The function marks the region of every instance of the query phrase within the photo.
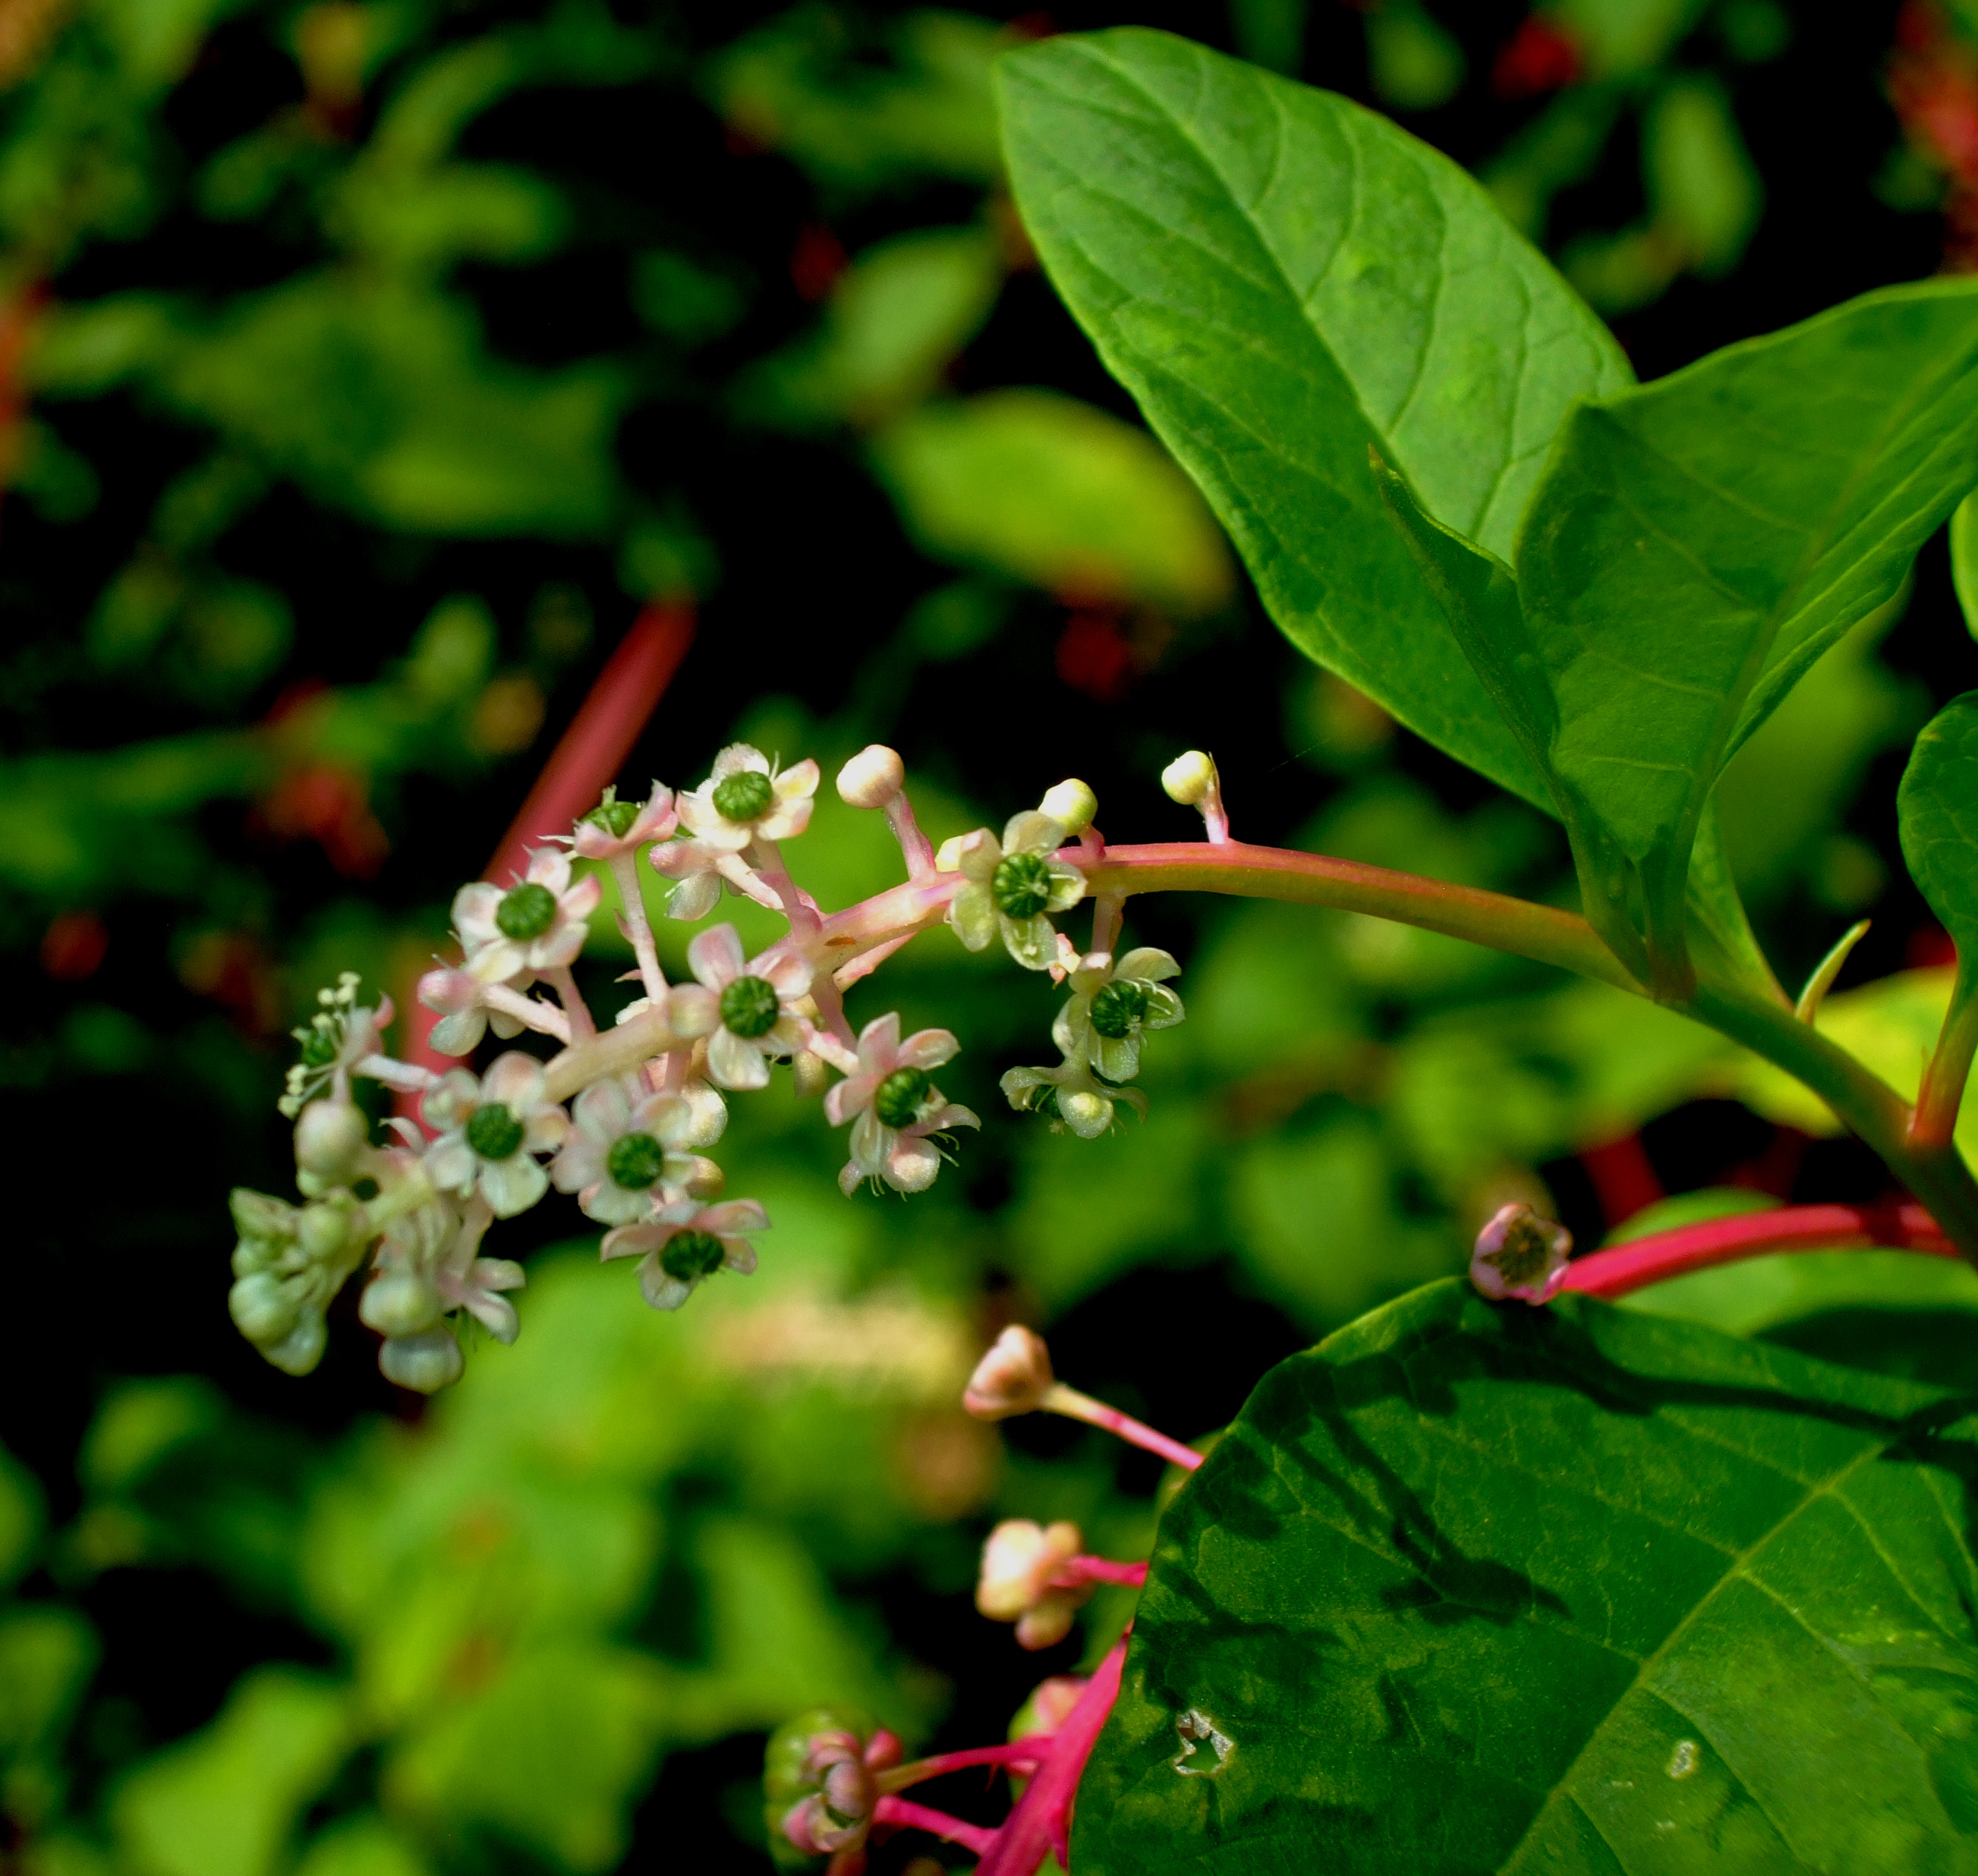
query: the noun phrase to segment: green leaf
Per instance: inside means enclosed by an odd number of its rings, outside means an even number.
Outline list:
[[[1611,337],[1469,176],[1437,152],[1361,107],[1156,31],[1127,29],[1056,38],[1004,58],[998,68],[1007,155],[1019,205],[1054,283],[1153,428],[1202,487],[1243,556],[1274,618],[1303,650],[1376,699],[1408,726],[1528,800],[1545,804],[1545,788],[1451,640],[1366,467],[1370,446],[1399,469],[1434,517],[1505,557],[1548,446],[1573,401],[1622,390],[1629,372]]]
[[[1418,1291],[1274,1369],[1164,1516],[1120,1697],[1082,1788],[1072,1866],[1096,1876],[1342,1871],[1598,1873],[1629,1871],[1950,1870],[1970,1868],[1978,1812],[1978,1660],[1967,1491],[1978,1465],[1978,1422],[1943,1393],[1683,1324],[1572,1299],[1540,1310],[1487,1303],[1456,1280]]]
[[[1949,530],[1949,541],[1954,586],[1968,630],[1978,638],[1978,496],[1967,495],[1953,513]]]
[[[1900,834],[1905,860],[1925,900],[1965,956],[1978,951],[1978,690],[1955,698],[1918,735],[1898,793]]]
[[[1772,336],[1730,348],[1653,385],[1575,411],[1563,429],[1523,527],[1515,560],[1526,655],[1499,659],[1522,692],[1524,718],[1552,725],[1546,764],[1575,844],[1589,913],[1607,936],[1632,923],[1672,975],[1682,950],[1682,907],[1695,831],[1722,765],[1826,648],[1896,593],[1917,550],[1978,477],[1978,290],[1969,282],[1939,281],[1872,294]],[[1501,607],[1490,619],[1495,641],[1510,632]]]

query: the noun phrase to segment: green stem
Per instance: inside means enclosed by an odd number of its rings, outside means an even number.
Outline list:
[[[1911,1144],[1920,1148],[1948,1148],[1953,1141],[1960,1105],[1978,1042],[1978,961],[1968,962],[1961,952],[1950,999],[1936,1050],[1926,1068],[1910,1132]]]

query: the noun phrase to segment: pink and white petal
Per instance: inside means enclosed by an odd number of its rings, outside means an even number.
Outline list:
[[[558,896],[560,916],[574,920],[587,920],[600,901],[602,889],[600,877],[593,871]]]
[[[838,1183],[842,1193],[848,1197],[854,1194],[867,1176],[855,1161],[848,1161],[838,1175]]]
[[[600,1261],[647,1254],[662,1248],[680,1227],[671,1223],[649,1222],[616,1229],[606,1234],[600,1245]]]
[[[772,1027],[757,1043],[770,1056],[783,1057],[792,1055],[809,1045],[815,1032],[807,1018],[788,1014],[780,1016]]]
[[[446,1072],[420,1101],[420,1114],[428,1126],[443,1132],[463,1124],[480,1099],[480,1083],[469,1071],[457,1068]]]
[[[807,796],[776,805],[753,824],[753,833],[762,837],[775,842],[798,837],[808,829],[814,805],[812,800]]]
[[[928,1071],[941,1065],[952,1059],[958,1051],[958,1041],[952,1032],[942,1029],[930,1029],[914,1033],[899,1048],[897,1058],[898,1066]]]
[[[471,948],[498,935],[495,918],[504,894],[501,888],[490,883],[477,881],[462,886],[455,894],[452,909],[453,926],[465,948]]]
[[[724,1237],[720,1240],[724,1247],[723,1267],[739,1274],[752,1274],[758,1267],[756,1250],[746,1239],[737,1237]]]
[[[528,945],[525,955],[530,969],[539,971],[560,970],[572,964],[581,953],[589,933],[586,924],[563,920]]]
[[[665,1157],[662,1176],[664,1188],[699,1204],[718,1198],[726,1184],[726,1174],[714,1161],[698,1154],[669,1154]]]
[[[418,981],[416,995],[422,1006],[444,1015],[455,1015],[478,1006],[483,988],[480,982],[465,970],[442,967],[425,973]]]
[[[900,1137],[885,1160],[883,1175],[887,1184],[902,1193],[917,1193],[930,1188],[938,1174],[941,1161],[938,1151],[925,1140]]]
[[[868,1173],[877,1173],[882,1168],[893,1143],[895,1131],[881,1121],[876,1113],[869,1106],[856,1118],[850,1137],[848,1148],[852,1159]]]
[[[861,1031],[856,1044],[860,1062],[865,1070],[878,1078],[882,1078],[898,1065],[900,1020],[898,1012],[889,1012],[868,1022]]]
[[[541,1104],[543,1099],[544,1078],[541,1064],[524,1052],[515,1050],[499,1055],[482,1078],[481,1091],[484,1101],[503,1103],[518,1115]]]
[[[546,1103],[529,1111],[524,1115],[525,1150],[531,1153],[551,1152],[560,1148],[570,1135],[569,1118],[562,1108],[554,1104]]]
[[[809,989],[814,975],[812,966],[802,956],[786,952],[782,955],[756,960],[749,968],[752,973],[762,976],[772,984],[781,1001],[789,1002],[804,995]]]
[[[542,885],[560,897],[568,887],[571,865],[569,853],[559,847],[550,846],[531,850],[525,878],[528,882]]]
[[[671,1312],[678,1310],[690,1296],[693,1286],[665,1272],[657,1253],[643,1259],[638,1267],[638,1280],[643,1299],[654,1310]]]
[[[468,949],[465,961],[467,970],[483,984],[507,983],[528,968],[524,948],[504,937],[498,936]]]
[[[743,741],[724,746],[715,757],[710,771],[710,784],[720,781],[735,774],[750,771],[766,774],[770,772],[770,762],[761,751]]]
[[[727,1201],[700,1209],[692,1220],[693,1228],[724,1237],[771,1228],[766,1210],[759,1201],[745,1199]]]
[[[815,796],[819,784],[822,774],[816,760],[807,758],[776,776],[773,781],[774,794],[779,802],[789,803]]]
[[[825,1095],[825,1111],[828,1121],[833,1126],[841,1125],[869,1108],[883,1073],[868,1072],[851,1076],[832,1085]]]
[[[623,1083],[614,1078],[596,1082],[578,1094],[573,1105],[573,1116],[578,1131],[606,1151],[633,1123],[633,1110]]]
[[[688,963],[695,978],[707,989],[718,993],[745,971],[745,955],[739,936],[732,925],[725,924],[704,930],[691,941],[687,950]]]
[[[471,1267],[468,1277],[475,1286],[489,1292],[501,1292],[526,1287],[527,1275],[521,1265],[509,1260],[476,1258]]]
[[[478,1161],[461,1133],[444,1134],[428,1150],[423,1158],[427,1177],[437,1190],[465,1195],[473,1189]]]
[[[663,877],[680,880],[705,872],[713,867],[716,854],[703,844],[689,837],[656,846],[647,854],[649,864]]]
[[[549,1168],[550,1177],[557,1190],[565,1192],[580,1192],[607,1177],[606,1157],[609,1147],[595,1140],[580,1128],[574,1130]]]
[[[667,995],[667,1022],[674,1036],[690,1041],[712,1033],[719,1025],[719,1007],[717,994],[698,983],[691,983],[673,986]]]
[[[1150,984],[1163,982],[1180,974],[1180,966],[1171,953],[1156,947],[1139,947],[1123,955],[1118,962],[1116,975]]]
[[[502,1161],[481,1163],[478,1181],[479,1188],[498,1217],[514,1217],[532,1207],[548,1190],[547,1176],[541,1165],[526,1154],[519,1153]]]
[[[612,1227],[633,1225],[646,1215],[650,1197],[647,1191],[630,1191],[607,1177],[585,1187],[579,1196],[580,1207],[584,1214],[597,1222]]]
[[[471,1290],[463,1300],[463,1306],[488,1329],[497,1340],[504,1345],[512,1345],[519,1333],[519,1320],[514,1308],[502,1297]]]
[[[485,1009],[476,1006],[443,1016],[434,1026],[427,1039],[434,1050],[442,1055],[456,1057],[468,1055],[478,1046],[487,1029],[489,1016]]]
[[[906,1131],[911,1137],[920,1138],[960,1127],[981,1128],[981,1118],[973,1110],[959,1103],[945,1103],[926,1118]]]
[[[707,915],[720,900],[722,884],[719,877],[712,871],[696,874],[682,879],[666,897],[666,916],[679,922],[693,922]]]
[[[705,1148],[717,1144],[724,1132],[728,1115],[726,1105],[720,1094],[705,1080],[696,1078],[689,1082],[678,1092],[694,1112],[694,1130],[679,1143],[683,1145]]]
[[[753,1042],[737,1037],[724,1027],[714,1031],[708,1042],[709,1075],[718,1086],[737,1092],[752,1091],[766,1086],[771,1077],[768,1063],[761,1051]]]

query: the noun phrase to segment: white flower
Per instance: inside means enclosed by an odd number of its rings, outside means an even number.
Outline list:
[[[500,1056],[479,1080],[464,1068],[449,1071],[422,1100],[422,1117],[439,1132],[424,1155],[428,1176],[436,1189],[468,1197],[478,1187],[497,1217],[512,1217],[535,1204],[547,1190],[547,1175],[532,1155],[561,1147],[568,1131],[568,1118],[561,1107],[545,1099],[543,1069],[536,1060],[518,1051]]]
[[[1129,952],[1116,961],[1105,951],[1087,954],[1071,967],[1069,979],[1074,994],[1054,1022],[1053,1037],[1068,1062],[1087,1062],[1109,1082],[1130,1082],[1138,1072],[1142,1032],[1176,1026],[1186,1017],[1181,1000],[1163,981],[1179,975],[1180,966],[1169,953],[1144,946]]]
[[[1542,1217],[1528,1204],[1512,1202],[1500,1208],[1479,1233],[1468,1271],[1479,1293],[1493,1300],[1518,1300],[1533,1306],[1545,1303],[1557,1293],[1566,1275],[1573,1238],[1564,1226]]]
[[[964,1410],[978,1419],[994,1420],[1037,1411],[1055,1382],[1047,1344],[1033,1331],[1018,1324],[1007,1326],[977,1363],[963,1396]]]
[[[667,839],[674,831],[676,819],[671,791],[655,781],[647,802],[642,805],[617,799],[615,788],[607,788],[600,803],[578,821],[571,837],[561,837],[580,857],[607,861],[633,854],[643,844]]]
[[[335,989],[318,991],[319,1009],[309,1025],[291,1032],[301,1046],[299,1061],[288,1070],[285,1093],[276,1105],[283,1116],[293,1119],[307,1103],[328,1090],[339,1101],[349,1099],[349,1076],[366,1059],[379,1052],[382,1032],[390,1025],[395,1013],[391,998],[382,996],[375,1009],[359,1009],[355,1002],[359,979],[356,973],[345,972]]]
[[[1124,1101],[1144,1120],[1147,1109],[1146,1097],[1135,1088],[1112,1086],[1099,1082],[1085,1064],[1065,1061],[1055,1069],[1021,1067],[1007,1071],[1001,1079],[1001,1089],[1014,1108],[1051,1115],[1052,1131],[1070,1131],[1082,1138],[1096,1138],[1108,1131],[1115,1123],[1114,1104]]]
[[[459,1058],[472,1053],[491,1026],[497,1036],[506,1040],[521,1032],[523,1025],[511,1014],[488,1008],[485,996],[491,986],[468,971],[443,966],[423,974],[418,983],[417,994],[422,1006],[440,1013],[440,1020],[434,1025],[428,1039],[436,1052]]]
[[[769,1059],[787,1057],[805,1046],[812,1034],[808,1021],[791,1006],[809,990],[812,973],[809,964],[794,954],[770,955],[746,963],[734,926],[723,924],[698,933],[687,948],[690,967],[704,992],[712,994],[717,1020],[707,1042],[709,1076],[718,1086],[734,1090],[759,1089],[769,1083]],[[673,993],[676,1005],[692,995],[691,986],[678,986]]]
[[[701,841],[683,838],[652,847],[647,857],[657,872],[675,882],[666,903],[669,917],[690,923],[706,915],[719,901],[723,878],[744,865],[739,855]]]
[[[587,920],[601,893],[600,882],[594,874],[571,886],[570,854],[547,847],[532,852],[525,877],[507,890],[482,881],[461,887],[453,902],[452,917],[469,973],[485,983],[507,983],[525,971],[543,971],[567,966],[579,955],[587,933]]]
[[[825,1097],[826,1116],[835,1126],[854,1119],[848,1163],[840,1173],[840,1187],[848,1196],[863,1180],[876,1177],[901,1193],[921,1191],[932,1185],[943,1157],[927,1136],[958,1126],[980,1126],[979,1118],[965,1107],[947,1102],[926,1072],[951,1059],[958,1046],[951,1032],[925,1029],[901,1042],[898,1013],[889,1013],[867,1024],[858,1039],[858,1071],[831,1087]]]
[[[759,750],[739,742],[724,748],[716,757],[709,779],[700,788],[678,798],[679,820],[688,832],[710,849],[739,854],[758,837],[775,841],[801,834],[809,824],[820,778],[818,764],[808,759],[780,774]]]
[[[608,1225],[627,1225],[646,1216],[657,1187],[708,1197],[710,1183],[718,1190],[719,1168],[686,1149],[703,1143],[705,1118],[680,1093],[666,1092],[634,1097],[621,1082],[614,1079],[597,1082],[580,1094],[573,1105],[573,1129],[548,1171],[558,1191],[578,1193],[580,1207],[588,1217]]]
[[[1051,1579],[1083,1549],[1083,1537],[1077,1525],[1063,1520],[1045,1528],[1028,1520],[1008,1520],[997,1524],[984,1545],[976,1597],[977,1610],[990,1620],[1017,1623],[1016,1639],[1027,1650],[1050,1646],[1068,1633],[1073,1613],[1093,1594],[1090,1582],[1057,1588]]]
[[[1084,896],[1086,880],[1080,869],[1053,857],[1066,837],[1063,824],[1040,812],[1029,810],[1010,819],[1000,844],[987,828],[946,841],[936,857],[939,870],[962,872],[965,881],[951,903],[948,917],[966,946],[982,950],[999,932],[1011,957],[1027,969],[1047,969],[1057,959],[1056,935],[1048,916],[1068,910]]]
[[[513,1344],[520,1328],[516,1311],[501,1293],[525,1286],[526,1276],[521,1266],[513,1261],[481,1257],[477,1253],[488,1221],[471,1213],[435,1273],[435,1283],[447,1310],[464,1308],[504,1345]]]
[[[747,1275],[756,1267],[756,1255],[746,1234],[767,1230],[770,1224],[760,1203],[743,1199],[706,1207],[690,1197],[656,1207],[645,1222],[614,1230],[604,1238],[600,1254],[604,1260],[639,1256],[638,1276],[642,1292],[651,1307],[666,1310],[677,1310],[703,1280],[721,1267]]]

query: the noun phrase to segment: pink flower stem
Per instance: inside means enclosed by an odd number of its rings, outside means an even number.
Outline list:
[[[997,1841],[998,1831],[967,1822],[948,1814],[905,1798],[888,1795],[880,1798],[875,1806],[872,1821],[877,1828],[919,1828],[946,1841],[958,1843],[980,1858],[990,1853]]]
[[[1095,895],[1090,950],[1095,953],[1110,953],[1116,947],[1120,934],[1123,917],[1124,897],[1115,893]]]
[[[646,996],[656,1000],[663,996],[666,986],[643,899],[637,856],[628,853],[614,855],[608,864],[620,896],[626,933],[632,943]]]
[[[1774,1253],[1881,1247],[1954,1259],[1960,1254],[1927,1212],[1912,1203],[1892,1206],[1863,1207],[1832,1204],[1791,1207],[1712,1220],[1656,1234],[1576,1259],[1568,1267],[1561,1289],[1605,1300],[1621,1297],[1650,1285],[1698,1270]]]
[[[1077,1419],[1110,1432],[1129,1443],[1159,1455],[1176,1465],[1191,1471],[1201,1465],[1203,1455],[1123,1413],[1060,1382],[1054,1382],[1039,1402],[1043,1410]]]
[[[564,1009],[570,1027],[570,1041],[574,1044],[588,1040],[597,1034],[596,1026],[586,1002],[575,983],[572,971],[567,966],[544,970],[541,974],[556,993]]]
[[[1126,1643],[1124,1637],[1112,1648],[1055,1735],[1052,1750],[987,1848],[975,1876],[1033,1876],[1047,1855],[1055,1850],[1068,1869],[1068,1838],[1073,1806],[1087,1759],[1118,1694]]]
[[[918,880],[934,873],[934,850],[930,841],[920,827],[908,796],[903,790],[887,801],[884,811],[890,828],[900,846],[911,879]]]
[[[1074,1556],[1052,1574],[1050,1587],[1067,1590],[1088,1582],[1100,1582],[1135,1587],[1144,1586],[1148,1570],[1146,1562],[1120,1562],[1090,1555]]]
[[[1004,1766],[1024,1772],[1040,1763],[1052,1746],[1055,1735],[1033,1735],[1008,1744],[970,1749],[911,1762],[878,1773],[876,1782],[882,1794],[890,1794],[952,1772],[981,1766]]]
[[[568,1016],[542,999],[522,995],[504,985],[489,986],[482,994],[487,1007],[512,1017],[530,1029],[549,1035],[567,1045],[572,1040]],[[452,1058],[435,1057],[445,1066],[453,1065]]]

